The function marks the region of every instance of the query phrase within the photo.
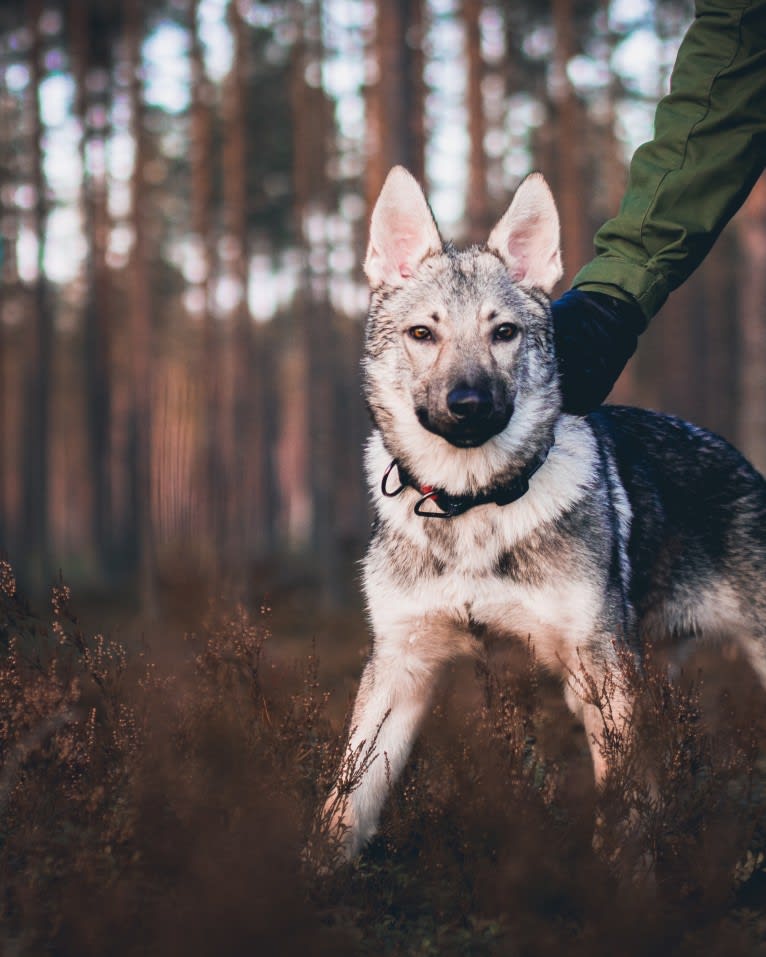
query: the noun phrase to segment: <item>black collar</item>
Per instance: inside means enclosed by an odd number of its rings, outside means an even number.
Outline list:
[[[553,443],[549,447],[538,453],[522,471],[507,483],[473,495],[455,496],[429,485],[419,485],[405,468],[395,458],[391,461],[382,478],[381,487],[382,494],[388,497],[396,497],[408,486],[421,493],[421,497],[414,506],[414,511],[418,516],[445,519],[456,517],[477,506],[492,503],[502,507],[518,500],[528,491],[530,479],[545,462]],[[400,484],[395,490],[389,490],[387,486],[389,477],[395,466],[397,470]],[[426,502],[433,502],[441,511],[424,510]]]

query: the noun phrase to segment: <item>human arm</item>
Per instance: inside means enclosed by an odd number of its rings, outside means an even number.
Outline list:
[[[667,298],[699,265],[730,218],[742,204],[763,169],[766,158],[766,0],[696,0],[696,16],[679,49],[668,95],[660,101],[655,117],[655,137],[637,150],[631,163],[628,186],[618,215],[603,225],[595,237],[597,256],[574,277],[573,290],[552,305],[565,409],[579,414],[593,407],[606,396],[635,347],[637,337]]]

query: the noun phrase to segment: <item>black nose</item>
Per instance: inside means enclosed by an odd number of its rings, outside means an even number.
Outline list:
[[[457,387],[448,392],[447,405],[450,412],[455,418],[462,420],[477,420],[489,418],[493,407],[491,394],[483,388]]]

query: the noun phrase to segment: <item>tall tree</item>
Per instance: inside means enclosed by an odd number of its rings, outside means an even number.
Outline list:
[[[334,377],[337,373],[337,354],[334,344],[335,331],[328,293],[327,259],[329,250],[322,228],[315,228],[316,235],[311,238],[311,256],[307,246],[312,222],[321,227],[330,206],[330,187],[327,174],[329,140],[332,130],[330,105],[322,88],[308,83],[307,76],[321,76],[322,49],[320,8],[316,0],[312,0],[303,10],[299,38],[293,50],[292,103],[295,178],[294,183],[296,232],[303,246],[302,290],[299,298],[300,320],[299,333],[304,350],[304,366],[306,374],[309,477],[312,511],[312,545],[319,569],[324,602],[330,606],[338,603],[340,574],[336,517],[338,484],[336,471],[339,415],[336,400]]]
[[[131,184],[131,219],[133,227],[133,243],[130,262],[129,308],[130,312],[132,392],[131,396],[132,486],[134,513],[133,528],[140,602],[145,613],[150,616],[156,614],[156,548],[152,510],[152,411],[154,328],[149,261],[146,183],[147,141],[144,119],[143,77],[141,47],[144,25],[143,5],[141,0],[122,0],[129,80],[129,99],[134,149],[134,166]]]
[[[213,227],[214,178],[216,167],[213,133],[215,90],[207,74],[199,31],[199,14],[200,0],[190,0],[188,11],[190,35],[191,96],[190,139],[191,191],[191,229],[202,264],[201,277],[197,287],[201,298],[202,346],[199,357],[199,381],[201,385],[201,459],[198,475],[198,518],[203,520],[207,562],[216,564],[220,556],[217,540],[223,525],[221,513],[226,498],[221,486],[222,476],[218,453],[221,377],[220,333],[213,306],[213,278],[216,259],[216,234]]]
[[[111,470],[111,421],[112,393],[111,389],[110,280],[106,260],[109,229],[105,159],[108,130],[104,125],[96,131],[89,120],[89,86],[99,92],[98,113],[105,119],[108,115],[107,91],[108,43],[102,34],[109,33],[102,12],[86,0],[70,0],[70,28],[73,72],[75,80],[75,109],[80,123],[80,154],[82,166],[82,204],[84,228],[89,241],[86,261],[84,319],[85,356],[84,360],[92,525],[92,532],[100,568],[106,573],[111,561],[114,544],[112,537]],[[91,162],[92,152],[98,152],[99,162]]]
[[[483,242],[492,226],[488,186],[488,165],[485,147],[486,121],[482,85],[485,71],[481,47],[481,29],[480,22],[483,0],[463,0],[463,15],[466,32],[466,51],[468,74],[466,95],[469,132],[469,157],[467,199],[466,208],[470,241]]]
[[[366,189],[368,209],[372,209],[386,175],[393,165],[402,164],[421,182],[425,182],[425,121],[424,35],[425,31],[424,0],[377,0],[373,53],[376,70],[375,80],[367,90],[367,166]]]
[[[16,198],[18,185],[27,181],[28,158],[31,148],[31,138],[27,135],[21,149],[16,137],[3,141],[0,159],[0,212],[2,227],[0,238],[0,282],[2,288],[2,299],[0,303],[0,449],[0,509],[2,513],[0,536],[0,550],[9,555],[16,555],[25,537],[23,530],[23,503],[22,498],[25,446],[22,436],[29,420],[24,413],[24,386],[27,376],[26,356],[20,336],[11,334],[14,317],[24,316],[26,325],[30,324],[29,293],[21,282],[19,270],[19,238],[25,214]],[[28,132],[30,105],[29,97],[0,96],[0,130]],[[4,68],[9,68],[19,55],[24,57],[25,51],[11,53],[7,48],[2,56]],[[7,19],[0,21],[7,30]]]
[[[8,554],[10,544],[9,525],[7,519],[7,499],[6,494],[8,479],[6,463],[9,452],[9,433],[7,421],[9,394],[6,372],[7,351],[4,309],[0,308],[0,552]],[[4,161],[0,167],[0,223],[6,224],[0,231],[0,283],[7,289],[13,280],[13,272],[8,262],[10,249],[13,245],[9,242],[11,230],[12,215],[11,211],[12,205],[5,200],[5,187],[11,177]],[[0,101],[0,128],[8,128],[7,118],[10,113],[7,102]]]
[[[43,129],[40,99],[43,65],[41,19],[43,12],[42,0],[27,0],[27,20],[31,38],[30,58],[31,180],[34,198],[34,229],[37,241],[37,259],[36,274],[31,286],[28,346],[26,372],[26,423],[24,433],[24,540],[29,562],[30,583],[37,589],[44,585],[50,573],[49,544],[49,521],[50,507],[48,489],[50,438],[50,413],[53,342],[53,316],[45,269],[46,232],[48,208],[43,161]]]
[[[246,224],[246,202],[244,172],[245,155],[241,84],[242,50],[239,31],[241,20],[236,0],[230,0],[225,12],[234,47],[231,69],[222,90],[222,214],[225,257],[222,267],[238,288],[238,300],[233,312],[219,323],[221,346],[219,371],[220,395],[218,429],[218,459],[219,481],[223,495],[220,504],[220,523],[217,545],[231,560],[231,567],[241,558],[241,543],[242,515],[237,515],[240,455],[238,421],[240,417],[239,395],[241,348],[249,352],[250,342],[240,341],[243,331],[243,313],[247,307],[243,299],[247,274],[245,234]]]
[[[274,547],[275,484],[273,480],[274,406],[271,384],[273,363],[268,351],[269,342],[266,330],[256,330],[249,306],[249,213],[251,206],[247,188],[247,172],[250,156],[246,109],[248,74],[251,68],[249,34],[238,3],[230,0],[228,18],[234,44],[233,64],[226,90],[226,120],[228,132],[225,141],[224,201],[227,212],[227,230],[232,242],[234,273],[240,293],[234,317],[233,340],[235,347],[234,361],[235,405],[233,420],[236,432],[234,464],[239,487],[247,488],[247,501],[240,503],[232,522],[238,560],[248,557],[253,550],[262,555]]]
[[[585,222],[583,152],[583,112],[568,74],[568,66],[576,51],[573,0],[552,0],[552,12],[555,35],[554,55],[549,90],[552,107],[551,115],[555,130],[555,156],[554,179],[562,226],[562,246],[564,253],[565,273],[564,282],[569,281],[586,257],[590,236],[586,237]]]
[[[701,331],[698,324],[692,331],[693,341],[701,355],[700,374],[695,377],[698,384],[698,400],[702,424],[722,434],[733,438],[737,437],[737,389],[731,386],[737,381],[739,364],[739,340],[737,311],[730,309],[731,302],[738,300],[738,283],[736,275],[740,258],[736,222],[720,236],[697,275],[691,278],[700,288],[694,316],[705,323]]]
[[[601,25],[602,63],[610,75],[603,91],[595,133],[593,137],[594,149],[590,158],[590,173],[602,187],[592,197],[592,205],[599,223],[617,214],[626,183],[626,169],[621,153],[621,147],[616,134],[617,114],[617,103],[621,85],[617,76],[610,68],[614,53],[616,36],[609,29],[609,0],[601,0],[598,16]],[[636,403],[638,399],[638,386],[636,374],[636,363],[630,362],[615,384],[610,400],[616,403]],[[578,251],[574,249],[572,257],[566,256],[575,272],[583,264],[574,258]],[[591,252],[584,237],[585,246],[579,252],[587,259]]]
[[[766,471],[766,314],[763,309],[766,298],[766,176],[762,175],[738,215],[739,237],[741,247],[739,309],[740,315],[741,367],[739,440],[745,452],[761,471]]]

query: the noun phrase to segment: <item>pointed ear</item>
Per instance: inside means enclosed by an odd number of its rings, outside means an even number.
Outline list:
[[[522,286],[528,288],[539,288],[549,295],[563,273],[560,250],[560,230],[558,214],[550,189],[540,173],[532,173],[521,183],[508,209],[492,231],[488,241],[488,247],[499,255],[507,265],[511,277]]]
[[[402,285],[413,273],[420,262],[429,254],[441,251],[442,242],[432,215],[420,186],[411,174],[401,166],[396,166],[389,172],[373,211],[370,226],[370,237],[364,266],[364,270],[372,290],[381,285]]]

